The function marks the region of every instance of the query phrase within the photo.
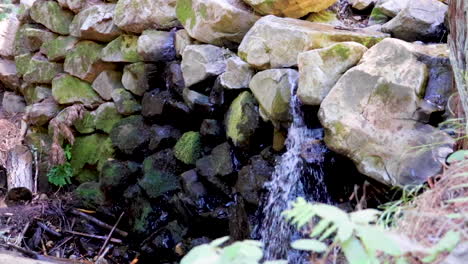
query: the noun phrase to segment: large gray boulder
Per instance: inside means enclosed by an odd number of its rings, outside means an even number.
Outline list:
[[[176,55],[175,44],[175,33],[171,32],[152,30],[145,30],[142,34],[138,39],[138,45],[137,49],[140,56],[144,61],[156,62],[161,61],[170,61],[174,60]]]
[[[0,82],[4,84],[8,89],[14,90],[18,89],[20,85],[20,80],[18,76],[16,67],[14,61],[0,58]]]
[[[180,25],[176,17],[175,10],[176,0],[118,0],[114,13],[114,23],[120,28],[126,31],[137,33],[140,33],[147,29],[157,29],[166,30]]]
[[[319,115],[321,122],[325,129],[325,142],[329,148],[350,158],[354,161],[360,172],[381,182],[392,185],[420,184],[440,172],[448,154],[452,152],[454,140],[445,133],[427,124],[420,111],[429,74],[427,65],[418,59],[423,54],[434,59],[440,55],[436,46],[422,46],[395,39],[386,39],[369,50],[364,56],[359,65],[347,71],[340,79],[321,104]]]
[[[121,82],[122,77],[122,73],[121,73],[117,71],[109,70],[105,70],[99,74],[92,84],[93,89],[100,95],[103,99],[108,101],[112,99],[112,94],[113,90],[118,89],[122,89],[124,88]]]
[[[341,76],[346,71],[357,64],[368,48],[358,43],[352,42],[338,43],[329,47],[305,52],[299,54],[298,59],[300,77],[297,95],[303,104],[312,105],[319,105]]]
[[[252,26],[259,17],[252,12],[241,0],[177,0],[177,4],[176,9],[177,17],[187,31],[190,36],[199,41],[215,45],[226,46],[230,46],[234,43],[240,43],[245,34]]]
[[[190,45],[186,47],[182,56],[182,61],[181,66],[186,86],[189,87],[210,77],[214,77],[223,73],[226,69],[226,59],[234,54],[226,49],[211,45]]]
[[[250,88],[260,105],[262,111],[266,116],[266,118],[276,123],[288,122],[290,119],[289,107],[292,93],[298,84],[299,74],[296,70],[290,69],[271,69],[257,73],[252,79],[250,83]]]
[[[400,12],[390,21],[383,25],[382,31],[391,33],[393,37],[408,41],[425,40],[440,40],[445,32],[444,21],[448,8],[446,5],[437,0],[411,0],[404,9]]]
[[[53,32],[64,35],[68,35],[70,33],[69,28],[73,18],[74,14],[67,10],[61,8],[57,2],[49,0],[36,0],[31,8],[30,13],[31,18],[36,22],[43,25]]]
[[[114,24],[112,19],[115,7],[115,4],[100,4],[98,5],[94,5],[80,11],[74,18],[70,26],[70,35],[83,39],[98,41],[103,42],[108,42],[114,39],[122,33],[120,29]]]
[[[352,31],[337,29],[331,25],[310,22],[296,19],[275,17],[270,15],[259,19],[244,38],[238,49],[239,56],[254,67],[260,69],[291,67],[297,65],[297,57],[299,53],[310,50],[329,46],[338,42],[352,41],[360,43],[367,47],[371,47],[389,35],[379,32],[369,31],[357,29]]]

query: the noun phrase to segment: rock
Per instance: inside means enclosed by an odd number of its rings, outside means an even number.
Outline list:
[[[239,0],[178,0],[176,8],[177,17],[187,31],[190,36],[199,41],[210,44],[222,46],[231,46],[235,43],[240,43],[245,34],[252,26],[259,17],[249,10],[243,2]]]
[[[151,138],[150,136],[149,150],[152,151],[165,148],[171,147],[175,145],[177,141],[181,136],[181,134],[179,130],[169,125],[160,126],[158,125],[154,125],[150,127]]]
[[[32,104],[40,102],[47,98],[51,98],[52,96],[52,92],[50,87],[41,85],[28,85],[22,89],[22,93],[27,103],[28,104]]]
[[[66,9],[68,9],[75,13],[79,13],[81,10],[86,8],[92,5],[100,3],[100,1],[86,0],[59,0],[56,2],[58,2],[60,6]],[[111,2],[113,1],[108,1]]]
[[[93,134],[85,136],[76,137],[75,142],[72,147],[71,152],[73,158],[70,160],[71,165],[74,170],[74,175],[76,175],[86,166],[96,166],[97,170],[100,171],[108,159],[112,158],[114,155],[114,150],[110,139],[108,136],[100,134]]]
[[[94,170],[88,169],[86,168],[82,170],[78,175],[74,176],[74,179],[81,184],[83,183],[90,182],[94,182],[99,181],[99,173]]]
[[[379,32],[367,31],[359,29],[351,31],[336,29],[331,25],[316,23],[288,18],[280,18],[273,16],[266,16],[257,21],[245,37],[239,47],[238,55],[245,61],[254,67],[260,69],[289,67],[297,65],[297,55],[302,52],[314,49],[327,47],[338,42],[352,41],[360,43],[367,47],[372,46],[389,35]]]
[[[20,22],[15,16],[11,16],[0,20],[0,36],[3,36],[0,39],[0,56],[7,57],[11,57],[15,55],[15,37],[20,27]]]
[[[185,29],[181,29],[181,30],[176,31],[175,36],[175,47],[177,56],[181,57],[185,49],[185,47],[190,45],[195,44],[193,40]]]
[[[165,62],[175,60],[175,32],[169,32],[153,30],[145,30],[142,34],[138,39],[138,53],[144,61],[155,62],[161,61]]]
[[[128,155],[133,156],[138,153],[145,149],[150,140],[150,133],[148,128],[146,124],[144,124],[142,116],[131,116],[121,120],[117,123],[114,126],[110,133],[110,137],[113,145],[123,153]]]
[[[115,104],[112,102],[106,102],[108,103],[101,104],[95,111],[95,121],[94,119],[96,129],[100,130],[106,133],[110,133],[115,124],[119,122],[123,117],[118,113]]]
[[[29,68],[29,64],[31,60],[33,55],[29,53],[26,53],[21,55],[15,56],[15,61],[17,74],[20,78],[21,77],[26,73]]]
[[[26,24],[20,28],[15,37],[15,55],[21,55],[27,53],[32,53],[38,51],[44,43],[56,39],[57,35],[38,25]]]
[[[174,156],[179,160],[186,164],[193,164],[201,157],[202,153],[202,149],[201,138],[200,133],[194,131],[190,131],[183,134],[181,138],[179,139],[174,147]]]
[[[125,89],[129,90],[131,92],[136,95],[141,96],[149,89],[149,82],[148,77],[152,74],[157,70],[155,65],[151,64],[146,64],[142,62],[135,63],[128,65],[124,66],[124,71],[122,79],[122,83]]]
[[[368,24],[369,26],[382,25],[389,21],[392,18],[383,13],[381,9],[377,7],[374,7],[369,17],[369,21]],[[381,30],[381,27],[380,28]]]
[[[185,102],[189,107],[192,111],[204,113],[208,113],[212,112],[213,108],[213,106],[210,102],[210,101],[209,97],[195,91],[185,88],[183,91],[183,97]]]
[[[20,80],[17,75],[17,71],[16,69],[15,62],[11,60],[5,59],[0,58],[0,81],[5,87],[9,89],[14,90],[18,89],[20,85]]]
[[[446,5],[436,0],[415,0],[409,1],[408,5],[391,20],[382,26],[382,31],[390,33],[396,38],[402,39],[408,41],[424,40],[426,41],[435,40],[439,41],[446,32],[444,21],[448,8]]]
[[[51,100],[45,100],[45,101],[33,104],[27,106],[25,110],[26,114],[26,119],[28,124],[38,126],[42,126],[48,123],[51,119],[57,115],[60,110],[59,106],[55,101]]]
[[[197,171],[203,176],[208,178],[217,177],[222,177],[227,176],[234,172],[234,166],[231,154],[231,149],[230,144],[226,142],[220,145],[219,145],[212,150],[211,154],[200,159],[196,161]]]
[[[4,92],[1,106],[2,106],[3,110],[10,114],[15,115],[13,114],[21,113],[25,112],[25,109],[26,105],[23,97],[11,92]]]
[[[87,111],[84,111],[83,117],[80,119],[75,121],[73,125],[78,132],[82,134],[89,134],[95,132],[96,128],[95,123],[96,116],[96,112],[95,111],[91,112]]]
[[[299,74],[296,70],[290,69],[273,69],[260,72],[255,75],[250,83],[250,88],[260,105],[260,106],[269,119],[276,122],[286,122],[290,120],[289,106],[292,92],[298,84]]]
[[[245,166],[239,171],[237,181],[235,185],[236,191],[240,193],[245,200],[249,203],[255,205],[259,206],[261,199],[261,194],[264,190],[264,186],[265,182],[269,181],[274,170],[274,166],[264,159],[259,155],[250,158],[249,165]]]
[[[58,74],[63,72],[63,64],[53,62],[49,62],[42,54],[38,53],[32,57],[27,67],[27,69],[23,76],[23,80],[28,83],[50,84],[52,81]]]
[[[250,141],[255,132],[259,125],[259,112],[257,103],[255,99],[250,92],[247,91],[242,93],[233,101],[226,114],[225,118],[225,122],[226,132],[227,138],[233,142],[234,146],[242,148],[246,148],[250,145]]]
[[[53,1],[45,0],[38,0],[34,2],[31,8],[30,13],[31,18],[38,23],[43,25],[53,32],[63,35],[67,35],[70,33],[69,28],[73,18],[73,13],[69,11],[62,9],[57,2]]]
[[[352,0],[351,3],[353,8],[358,10],[362,10],[366,9],[377,2],[379,2],[376,0]]]
[[[354,161],[360,172],[384,183],[394,185],[420,184],[440,172],[446,157],[452,151],[454,140],[444,132],[425,124],[425,120],[421,120],[419,109],[428,78],[428,67],[417,58],[422,54],[438,56],[431,46],[425,46],[407,43],[396,39],[386,39],[369,50],[364,56],[359,65],[347,71],[336,84],[322,103],[319,113],[320,120],[325,129],[325,142],[330,149],[347,156]],[[439,143],[429,148],[419,148],[421,145]]]
[[[207,191],[205,187],[202,182],[201,182],[197,173],[194,169],[189,171],[185,172],[180,175],[184,191],[188,196],[194,200],[196,200],[207,195]]]
[[[138,112],[141,111],[141,106],[131,93],[124,89],[120,88],[116,89],[114,89],[111,94],[112,98],[112,99],[115,103],[117,111],[121,114],[124,115],[130,115]]]
[[[202,137],[206,137],[210,138],[210,142],[213,139],[220,138],[223,134],[223,128],[221,122],[217,120],[213,119],[204,119],[200,127],[200,133]]]
[[[150,198],[157,198],[163,194],[172,191],[176,190],[180,188],[179,184],[179,180],[177,176],[173,173],[177,171],[177,164],[174,158],[174,153],[170,149],[166,149],[146,158],[143,163],[143,178],[138,181],[138,185],[143,189]]]
[[[104,163],[100,174],[100,178],[99,185],[107,200],[110,200],[115,197],[117,193],[122,193],[135,180],[131,178],[135,174],[137,166],[131,162],[126,162],[114,160],[111,160]]]
[[[226,60],[226,68],[225,72],[220,75],[220,83],[224,88],[229,89],[235,89],[248,88],[250,82],[254,74],[253,69],[249,65],[249,64],[245,62],[238,57],[234,56]]]
[[[138,37],[131,35],[122,35],[117,38],[111,42],[102,50],[101,57],[103,61],[112,62],[137,62],[142,60],[142,57],[138,53],[137,48],[138,50]]]
[[[186,87],[189,87],[210,77],[214,77],[223,73],[226,69],[226,59],[234,55],[229,50],[210,45],[191,45],[186,47],[182,56],[182,61],[181,66]]]
[[[161,92],[157,90],[145,93],[142,100],[142,115],[145,117],[150,118],[162,116],[165,109],[164,108],[167,102],[170,98],[169,94],[165,92]]]
[[[329,24],[335,26],[343,26],[343,24],[339,19],[336,13],[332,11],[326,10],[324,10],[316,13],[312,13],[305,19],[308,21],[312,22]]]
[[[102,42],[107,42],[111,41],[117,37],[123,32],[116,26],[114,24],[112,19],[115,7],[115,4],[97,4],[82,10],[75,16],[70,26],[70,35],[78,38]]]
[[[98,94],[92,89],[91,85],[77,78],[67,74],[65,74],[57,77],[52,80],[52,94],[55,100],[60,104],[66,104],[81,103],[85,105],[90,106],[96,105],[102,103],[102,101]],[[73,87],[73,90],[68,88]]]
[[[344,42],[333,45],[329,47],[300,53],[298,57],[299,73],[300,74],[297,95],[303,104],[312,105],[319,105],[341,76],[344,73],[350,68],[356,65],[367,50],[366,46],[353,42]]]
[[[74,192],[80,204],[82,204],[86,208],[92,209],[96,209],[103,205],[104,201],[104,196],[101,190],[100,189],[99,183],[95,182],[86,182],[77,187]]]
[[[288,17],[297,18],[303,17],[309,13],[314,12],[319,12],[326,9],[334,4],[338,0],[272,0],[274,1],[266,0],[243,0],[248,4],[257,12],[263,15],[272,15]]]
[[[167,89],[174,92],[179,95],[183,97],[183,91],[185,87],[185,82],[183,76],[182,70],[180,64],[176,62],[172,62],[167,65],[164,73],[164,77]]]
[[[92,87],[103,99],[108,101],[112,99],[112,93],[114,89],[122,89],[124,88],[121,82],[122,77],[122,73],[115,71],[109,70],[105,70],[100,73],[93,82]]]
[[[394,17],[407,6],[410,1],[411,0],[378,0],[376,3],[375,8],[379,10],[380,13],[389,17]]]
[[[64,60],[67,54],[74,48],[76,44],[79,40],[72,36],[60,36],[52,40],[45,42],[41,47],[41,53],[45,54],[49,60],[55,62]]]
[[[66,56],[64,66],[64,70],[68,73],[90,83],[104,70],[113,70],[116,66],[110,63],[103,62],[100,55],[103,48],[103,46],[94,42],[90,41],[80,41],[75,45],[74,49],[69,52]]]
[[[140,33],[149,28],[163,30],[167,30],[180,25],[175,14],[175,8],[176,0],[156,0],[152,1],[144,0],[118,0],[114,13],[114,23],[123,30],[135,33]]]

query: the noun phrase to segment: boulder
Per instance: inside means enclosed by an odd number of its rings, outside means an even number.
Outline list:
[[[257,155],[250,158],[249,165],[245,166],[239,171],[237,179],[235,186],[236,191],[240,193],[246,202],[258,206],[261,200],[261,195],[264,190],[264,184],[269,181],[274,171],[274,166],[267,161],[268,160],[263,159],[261,155]]]
[[[130,35],[121,35],[108,44],[102,51],[101,56],[102,60],[108,62],[137,62],[142,60],[142,57],[138,53],[137,48],[138,50],[138,36]]]
[[[87,106],[93,106],[102,103],[102,101],[98,94],[93,90],[90,84],[68,74],[64,74],[57,77],[52,80],[52,94],[55,100],[60,104],[66,104],[81,103]],[[74,89],[70,89],[71,86]]]
[[[72,147],[71,152],[73,158],[70,160],[71,165],[74,170],[74,175],[78,175],[79,172],[86,166],[95,166],[99,172],[108,160],[114,156],[114,150],[110,138],[106,135],[99,134],[94,134],[88,135],[86,136],[76,137],[75,142]]]
[[[200,158],[202,154],[202,150],[201,137],[199,132],[191,131],[183,134],[181,138],[179,139],[174,147],[174,156],[179,160],[186,164],[194,164]]]
[[[43,25],[53,32],[63,35],[67,35],[70,33],[69,28],[73,18],[73,13],[67,10],[61,8],[57,2],[49,0],[38,0],[34,2],[31,8],[30,13],[31,18],[36,22]]]
[[[0,58],[0,81],[5,87],[9,89],[14,90],[18,89],[20,85],[20,80],[17,74],[17,70],[14,61]]]
[[[47,98],[51,98],[52,96],[52,92],[50,87],[49,86],[39,85],[27,85],[24,87],[22,87],[21,91],[27,103],[28,104],[32,104],[40,102]]]
[[[223,88],[228,89],[237,89],[248,88],[250,82],[254,74],[253,70],[248,63],[244,62],[243,60],[236,56],[229,58],[226,62],[226,71],[220,75],[220,84]]]
[[[226,59],[234,55],[229,50],[211,45],[191,45],[186,47],[182,56],[182,61],[181,66],[186,87],[189,87],[210,77],[214,77],[223,73],[226,69]]]
[[[202,137],[206,137],[208,138],[210,142],[219,138],[223,135],[223,129],[222,124],[220,121],[213,119],[204,119],[201,124],[200,127],[200,133]]]
[[[169,125],[160,126],[158,125],[153,125],[150,129],[151,136],[150,138],[150,142],[148,147],[150,151],[152,151],[170,147],[174,146],[179,138],[181,137],[181,134],[179,130]]]
[[[166,88],[171,91],[175,92],[177,94],[182,96],[183,95],[183,91],[185,87],[185,82],[184,80],[182,71],[181,66],[178,62],[172,62],[168,64],[167,63],[164,74],[164,79],[166,84]]]
[[[56,34],[49,31],[40,25],[26,24],[20,28],[15,37],[15,55],[21,55],[27,53],[32,53],[38,51],[44,43],[55,39],[57,36]]]
[[[67,54],[75,47],[76,43],[80,40],[72,36],[60,36],[52,40],[46,41],[41,47],[40,52],[46,55],[49,61],[53,61],[55,62],[64,60]]]
[[[135,163],[131,162],[126,162],[114,160],[111,160],[104,163],[100,175],[99,185],[105,196],[108,200],[114,198],[117,193],[121,193],[127,189],[130,184],[135,181],[133,177],[136,177],[135,172],[139,170]]]
[[[20,27],[20,21],[14,16],[10,16],[1,20],[0,21],[0,36],[2,36],[0,39],[0,56],[7,57],[11,57],[15,55],[15,37]]]
[[[28,83],[50,84],[52,81],[58,74],[63,72],[63,64],[59,63],[49,62],[42,54],[38,53],[33,56],[28,64],[26,72],[23,75],[23,80]]]
[[[336,84],[321,104],[319,115],[320,120],[325,129],[325,142],[329,148],[352,159],[358,168],[360,172],[381,182],[392,185],[422,184],[430,177],[437,175],[441,170],[448,154],[452,152],[454,140],[444,132],[426,124],[424,119],[421,119],[420,107],[428,79],[428,66],[418,59],[421,54],[433,57],[438,56],[433,47],[407,43],[396,39],[386,39],[369,50],[364,56],[359,65],[347,71]]]
[[[182,173],[180,176],[182,183],[182,187],[184,191],[191,199],[196,200],[203,197],[207,195],[207,191],[205,187],[199,178],[200,178],[195,170],[189,170],[189,171]]]
[[[134,114],[140,111],[141,111],[142,107],[140,104],[134,97],[130,92],[122,88],[117,88],[119,89],[114,89],[111,94],[112,99],[114,102],[116,106],[117,111],[121,114],[124,115],[129,115]]]
[[[62,8],[68,9],[75,13],[79,13],[81,10],[93,5],[98,4],[101,2],[98,0],[57,0],[57,1]],[[114,2],[112,1],[107,1],[110,2]]]
[[[1,106],[3,110],[12,115],[19,113],[24,113],[26,105],[25,101],[23,97],[12,92],[4,92]]]
[[[114,15],[114,23],[123,30],[135,33],[140,33],[149,28],[163,30],[167,30],[180,25],[175,14],[175,10],[176,0],[119,0],[115,8]]]
[[[210,44],[222,46],[233,46],[233,43],[240,43],[245,34],[252,26],[259,17],[249,10],[249,8],[240,0],[177,0],[177,4],[176,9],[177,17],[187,31],[190,36],[199,41]]]
[[[21,77],[26,73],[29,68],[29,64],[32,58],[33,54],[27,53],[21,55],[15,56],[15,61],[17,74],[20,78]]]
[[[176,160],[174,158],[174,154],[171,149],[166,149],[146,158],[143,163],[143,177],[138,181],[138,185],[143,189],[150,198],[157,198],[163,194],[167,192],[178,190],[180,188],[178,175],[177,177],[176,173],[178,172]]]
[[[181,29],[175,32],[175,45],[176,53],[178,57],[182,56],[186,46],[194,44],[195,41],[193,40],[185,29]]]
[[[299,74],[296,70],[290,69],[273,69],[260,72],[255,75],[250,83],[250,88],[260,105],[260,107],[269,119],[275,122],[288,122],[290,119],[289,107],[292,93],[298,84]]]
[[[413,0],[408,3],[406,7],[391,20],[382,26],[382,31],[385,32],[391,33],[393,37],[409,41],[414,41],[418,40],[429,41],[433,40],[440,41],[446,33],[444,22],[448,8],[446,5],[437,0]]]
[[[239,56],[254,67],[260,69],[289,67],[297,65],[297,57],[299,53],[310,50],[319,48],[323,48],[339,42],[351,41],[360,43],[369,48],[389,35],[379,32],[368,31],[361,29],[356,29],[352,31],[337,29],[334,26],[321,23],[315,23],[296,19],[275,17],[270,15],[259,19],[245,37],[239,47],[238,52]]]
[[[183,91],[183,97],[184,101],[189,107],[192,111],[203,113],[208,113],[212,112],[213,108],[213,106],[208,96],[202,94],[193,90],[191,90],[187,88],[186,87]]]
[[[345,42],[335,44],[329,47],[300,53],[298,57],[299,73],[300,74],[297,95],[304,105],[319,105],[341,76],[346,71],[357,64],[367,50],[366,46],[353,42]]]
[[[97,4],[82,10],[75,16],[70,26],[70,35],[78,38],[102,42],[107,42],[111,41],[117,37],[123,32],[114,24],[112,19],[115,7],[115,4]]]
[[[335,26],[339,26],[343,27],[343,22],[339,20],[338,15],[334,12],[330,10],[324,10],[316,13],[312,13],[305,19],[308,21],[312,22],[329,24]]]
[[[112,102],[106,102],[108,103],[101,104],[94,112],[95,117],[94,121],[96,129],[97,129],[106,133],[110,133],[115,124],[119,122],[123,117],[118,112],[114,103]]]
[[[381,27],[384,23],[388,22],[391,18],[383,13],[381,9],[377,7],[374,7],[369,17],[368,25],[371,29],[373,25],[375,29],[376,28],[379,28],[379,31],[381,31]]]
[[[80,185],[75,189],[74,193],[76,197],[80,204],[85,208],[93,209],[93,210],[97,209],[103,205],[104,203],[104,196],[101,190],[100,191],[100,186],[98,182],[85,182]]]
[[[334,4],[338,0],[243,0],[248,4],[257,12],[263,15],[271,15],[282,16],[286,17],[299,18],[304,16],[312,12],[319,12],[326,9]]]
[[[116,123],[110,133],[110,137],[112,141],[112,144],[124,154],[131,156],[133,156],[139,153],[146,148],[150,140],[150,134],[148,126],[144,122],[141,116],[134,115],[123,119]]]
[[[233,101],[226,114],[225,119],[226,134],[228,139],[231,140],[234,146],[242,148],[248,148],[250,144],[251,139],[259,125],[259,113],[258,106],[257,102],[250,92],[246,91],[242,93]]]
[[[122,89],[124,88],[121,82],[122,77],[122,73],[121,73],[117,71],[109,70],[105,70],[100,73],[92,83],[92,87],[103,99],[108,101],[112,99],[112,94],[113,90],[118,89]]]
[[[363,10],[369,8],[369,7],[379,1],[377,0],[352,0],[351,3],[353,8],[359,10]]]
[[[83,117],[82,118],[75,121],[73,125],[78,132],[82,134],[89,134],[95,132],[96,128],[95,123],[96,115],[95,111],[92,112],[88,111],[84,111]]]
[[[101,61],[101,51],[103,48],[103,46],[94,42],[90,41],[80,41],[75,45],[74,49],[69,52],[66,56],[64,64],[64,70],[68,73],[83,80],[91,83],[102,71],[107,70],[111,70],[117,67],[113,64]]]
[[[33,104],[27,106],[25,110],[27,123],[31,125],[38,126],[42,126],[48,123],[51,119],[57,115],[60,109],[57,103],[53,100],[45,100],[45,101]]]
[[[125,66],[122,78],[122,83],[124,88],[136,95],[141,96],[149,89],[149,81],[148,79],[150,75],[156,71],[156,66],[152,64],[146,64],[142,62],[138,62],[140,63],[135,63]]]
[[[230,144],[226,142],[217,146],[212,150],[211,154],[200,159],[196,161],[197,171],[203,176],[208,178],[228,176],[234,172],[234,165],[231,152],[232,152]]]
[[[394,17],[407,6],[410,1],[411,0],[377,0],[376,4],[374,9],[378,9],[379,12],[389,17]]]
[[[137,49],[140,56],[144,61],[153,62],[163,61],[164,62],[175,60],[176,53],[175,46],[175,33],[171,32],[152,30],[145,30],[142,34],[138,39]]]

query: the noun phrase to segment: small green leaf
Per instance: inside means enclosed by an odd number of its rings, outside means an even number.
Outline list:
[[[466,159],[468,159],[468,150],[460,150],[453,153],[448,157],[447,161],[448,163],[452,163],[462,161]]]
[[[331,221],[327,219],[323,219],[317,223],[312,231],[310,235],[311,237],[315,237],[323,233],[330,225]]]
[[[402,251],[392,238],[382,229],[376,226],[360,226],[356,228],[358,237],[359,237],[364,245],[369,251],[374,252],[380,251],[392,256],[398,256],[402,255]]]
[[[365,209],[367,210],[362,210],[354,212],[351,213],[350,216],[352,222],[362,224],[368,224],[377,221],[378,218],[381,213],[381,211],[373,209]]]
[[[353,236],[348,240],[343,243],[342,246],[343,253],[344,253],[346,258],[350,264],[365,264],[369,263],[369,257],[361,243],[357,238]]]
[[[204,244],[206,245],[201,245],[194,248],[185,256],[183,258],[180,263],[181,264],[214,264],[219,263],[220,256],[218,254],[215,247],[213,247],[210,245]]]
[[[218,247],[220,246],[229,240],[231,238],[228,236],[224,236],[226,237],[222,237],[214,240],[209,244],[213,247]]]
[[[326,251],[327,247],[327,245],[326,244],[314,239],[301,239],[295,241],[291,243],[291,247],[298,250],[302,250],[311,251],[319,253]]]

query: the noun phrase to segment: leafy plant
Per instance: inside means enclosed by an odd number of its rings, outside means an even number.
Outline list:
[[[54,166],[47,174],[48,180],[50,183],[56,186],[62,187],[66,185],[71,183],[71,179],[73,175],[73,169],[71,165],[70,161],[72,157],[71,150],[71,146],[67,144],[64,150],[64,155],[66,159],[65,163]]]
[[[433,248],[415,247],[409,249],[406,242],[413,243],[386,230],[382,227],[376,224],[380,213],[378,210],[370,209],[349,213],[349,214],[334,206],[323,204],[311,204],[302,198],[298,198],[294,203],[291,209],[284,212],[283,214],[297,229],[301,229],[313,221],[314,217],[320,218],[310,233],[310,239],[304,239],[298,240],[292,243],[293,248],[301,250],[306,250],[318,253],[324,253],[324,259],[328,258],[328,253],[333,247],[340,246],[346,258],[350,264],[375,264],[380,263],[380,260],[387,260],[391,259],[396,263],[400,264],[409,263],[406,258],[407,254],[416,253],[427,255],[422,261],[426,263],[431,260],[436,258],[440,253],[450,251],[457,245],[460,240],[460,234],[453,232],[448,232]],[[334,242],[329,246],[325,242],[329,238]]]

